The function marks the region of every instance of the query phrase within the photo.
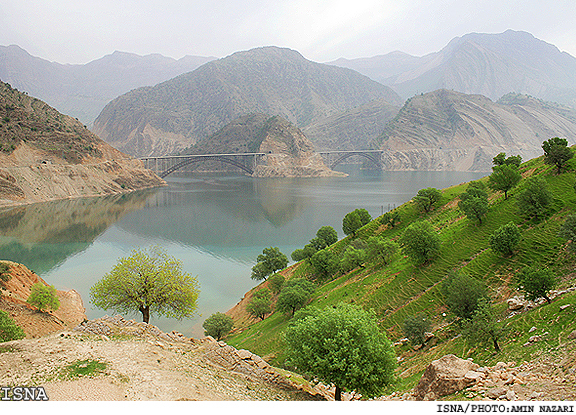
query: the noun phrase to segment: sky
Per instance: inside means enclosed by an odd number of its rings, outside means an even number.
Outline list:
[[[0,0],[0,46],[16,44],[35,56],[61,63],[83,64],[118,50],[143,55],[156,53],[178,59],[186,55],[225,57],[237,51],[270,45],[295,49],[312,61],[327,62],[343,57],[348,59],[381,55],[398,50],[417,56],[439,51],[453,38],[473,32],[500,33],[508,29],[526,31],[576,57],[576,0],[325,0],[24,0]]]

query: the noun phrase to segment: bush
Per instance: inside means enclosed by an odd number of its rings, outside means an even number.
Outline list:
[[[553,272],[547,268],[539,269],[530,267],[526,267],[518,274],[519,286],[529,300],[535,300],[539,298],[545,298],[548,303],[552,303],[547,294],[556,286],[557,280]]]
[[[341,267],[343,272],[348,272],[358,267],[363,267],[363,265],[366,261],[367,258],[366,251],[362,249],[357,249],[352,246],[348,246],[344,253],[342,257],[341,263]]]
[[[422,221],[420,222],[414,222],[407,227],[399,240],[403,250],[411,259],[416,265],[422,265],[427,263],[434,259],[438,254],[440,249],[440,240],[437,234],[429,222]]]
[[[21,327],[17,325],[7,312],[0,310],[0,342],[4,342],[21,339],[25,337],[25,334]]]
[[[567,217],[558,234],[562,238],[568,240],[568,244],[567,247],[568,251],[572,252],[576,252],[576,214],[572,214]]]
[[[490,235],[489,240],[490,245],[493,250],[505,256],[511,256],[514,249],[521,239],[521,233],[517,226],[512,222],[509,223],[498,228],[494,233]]]
[[[410,340],[413,345],[424,345],[425,341],[425,333],[430,331],[431,326],[429,318],[424,314],[417,314],[419,315],[407,317],[404,321],[403,326],[403,330],[406,337]]]
[[[45,286],[42,282],[38,282],[33,285],[31,289],[31,293],[26,302],[37,308],[42,312],[48,309],[56,310],[59,308],[60,304],[59,300],[56,294],[56,290],[54,286]]]
[[[548,186],[545,180],[539,177],[534,177],[529,180],[527,187],[517,198],[517,204],[521,214],[531,217],[537,218],[545,215],[546,211],[552,200],[552,197],[548,189]]]
[[[1,289],[5,289],[5,282],[9,281],[11,277],[10,272],[10,267],[7,263],[3,262],[0,262],[0,297],[0,299],[2,295],[2,291]]]
[[[285,278],[281,275],[279,274],[275,274],[269,278],[268,281],[268,286],[272,292],[272,293],[277,294],[280,292],[285,282]]]
[[[434,188],[428,188],[419,190],[417,194],[413,199],[419,209],[427,213],[431,210],[434,205],[439,203],[442,197],[441,193],[438,189]]]
[[[310,262],[313,268],[316,275],[316,279],[320,281],[326,280],[332,277],[340,272],[340,261],[338,257],[331,250],[324,249],[316,253],[310,258]]]
[[[203,326],[205,330],[204,334],[211,336],[218,341],[220,340],[228,334],[232,328],[234,323],[232,317],[220,312],[216,312],[218,313],[213,314],[204,321]]]
[[[446,305],[451,312],[462,319],[467,319],[471,318],[478,305],[479,299],[487,297],[487,293],[486,286],[480,281],[472,277],[462,274],[455,274],[448,277],[441,287],[441,291],[445,298]]]
[[[394,256],[398,250],[398,244],[393,241],[384,239],[384,238],[376,236],[368,238],[366,251],[367,253],[367,261],[376,261],[381,262],[385,264],[389,264]]]

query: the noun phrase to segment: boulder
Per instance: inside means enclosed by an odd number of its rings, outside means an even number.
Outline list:
[[[523,308],[525,304],[525,302],[522,297],[514,297],[509,299],[508,298],[507,302],[509,310],[518,310]]]
[[[415,389],[414,394],[417,400],[429,400],[454,393],[463,389],[471,385],[476,381],[476,377],[471,375],[469,372],[474,371],[480,366],[469,360],[461,359],[454,355],[450,354],[443,357],[430,363]]]

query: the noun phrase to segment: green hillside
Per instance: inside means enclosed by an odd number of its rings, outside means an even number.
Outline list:
[[[518,361],[527,360],[543,351],[563,344],[567,335],[576,328],[574,306],[559,314],[559,306],[576,300],[576,293],[567,294],[547,305],[542,305],[531,311],[508,318],[506,300],[518,294],[515,276],[523,267],[529,265],[539,268],[550,268],[558,277],[558,289],[574,285],[576,256],[566,251],[566,241],[557,235],[567,215],[575,212],[576,205],[575,176],[576,159],[572,159],[564,173],[557,175],[554,166],[545,165],[542,156],[522,164],[519,169],[523,177],[518,186],[508,192],[507,201],[502,192],[494,192],[487,188],[489,199],[489,210],[481,225],[467,218],[458,207],[459,196],[467,189],[468,183],[443,189],[441,202],[428,214],[419,213],[413,200],[395,209],[400,215],[401,223],[392,228],[382,225],[377,218],[357,232],[356,237],[364,240],[376,234],[396,241],[413,221],[428,220],[436,230],[441,240],[440,255],[428,265],[414,266],[400,249],[389,265],[369,263],[317,287],[309,306],[322,308],[342,302],[355,303],[376,312],[381,327],[393,342],[404,337],[402,326],[406,317],[425,312],[432,318],[434,338],[421,349],[416,351],[409,343],[396,348],[396,355],[402,358],[397,371],[400,381],[394,388],[402,390],[413,387],[429,362],[451,352],[461,357],[472,357],[479,364],[494,364],[499,361]],[[485,282],[501,318],[500,326],[507,328],[500,344],[502,352],[494,354],[493,348],[470,344],[461,335],[453,314],[448,311],[440,289],[447,276],[456,272],[474,277]],[[276,312],[258,323],[241,323],[255,320],[238,319],[236,325],[241,326],[227,340],[232,346],[248,349],[279,366],[285,362],[283,334],[290,319],[288,315]],[[520,213],[516,201],[518,195],[525,190],[528,177],[538,176],[546,180],[553,200],[542,219],[530,219]],[[490,249],[489,236],[499,227],[512,221],[519,226],[523,237],[511,257],[504,257]],[[282,272],[287,277],[312,277],[313,269],[306,260]],[[529,348],[522,347],[530,335],[527,330],[533,326],[547,329],[550,333],[544,340]],[[329,247],[340,255],[354,240],[349,236]],[[487,183],[488,177],[480,180]]]

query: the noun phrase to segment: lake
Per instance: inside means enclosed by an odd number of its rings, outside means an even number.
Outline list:
[[[89,320],[104,315],[105,311],[94,308],[89,302],[89,288],[112,268],[119,258],[130,255],[132,249],[160,245],[171,255],[181,260],[185,271],[197,277],[200,285],[197,317],[180,321],[151,316],[150,322],[165,331],[177,330],[188,336],[202,337],[202,322],[215,311],[224,312],[237,303],[257,282],[250,279],[251,268],[264,247],[276,246],[289,258],[292,251],[305,245],[321,226],[328,225],[337,230],[339,238],[343,238],[342,219],[345,214],[357,208],[366,208],[374,218],[411,199],[420,188],[431,187],[442,188],[483,177],[488,173],[452,172],[390,172],[362,170],[352,164],[341,168],[350,176],[334,178],[266,179],[213,174],[167,177],[168,187],[109,197],[69,200],[30,205],[0,212],[0,258],[22,263],[36,272],[49,283],[62,290],[75,289],[82,295]],[[141,320],[139,312],[129,317]]]

